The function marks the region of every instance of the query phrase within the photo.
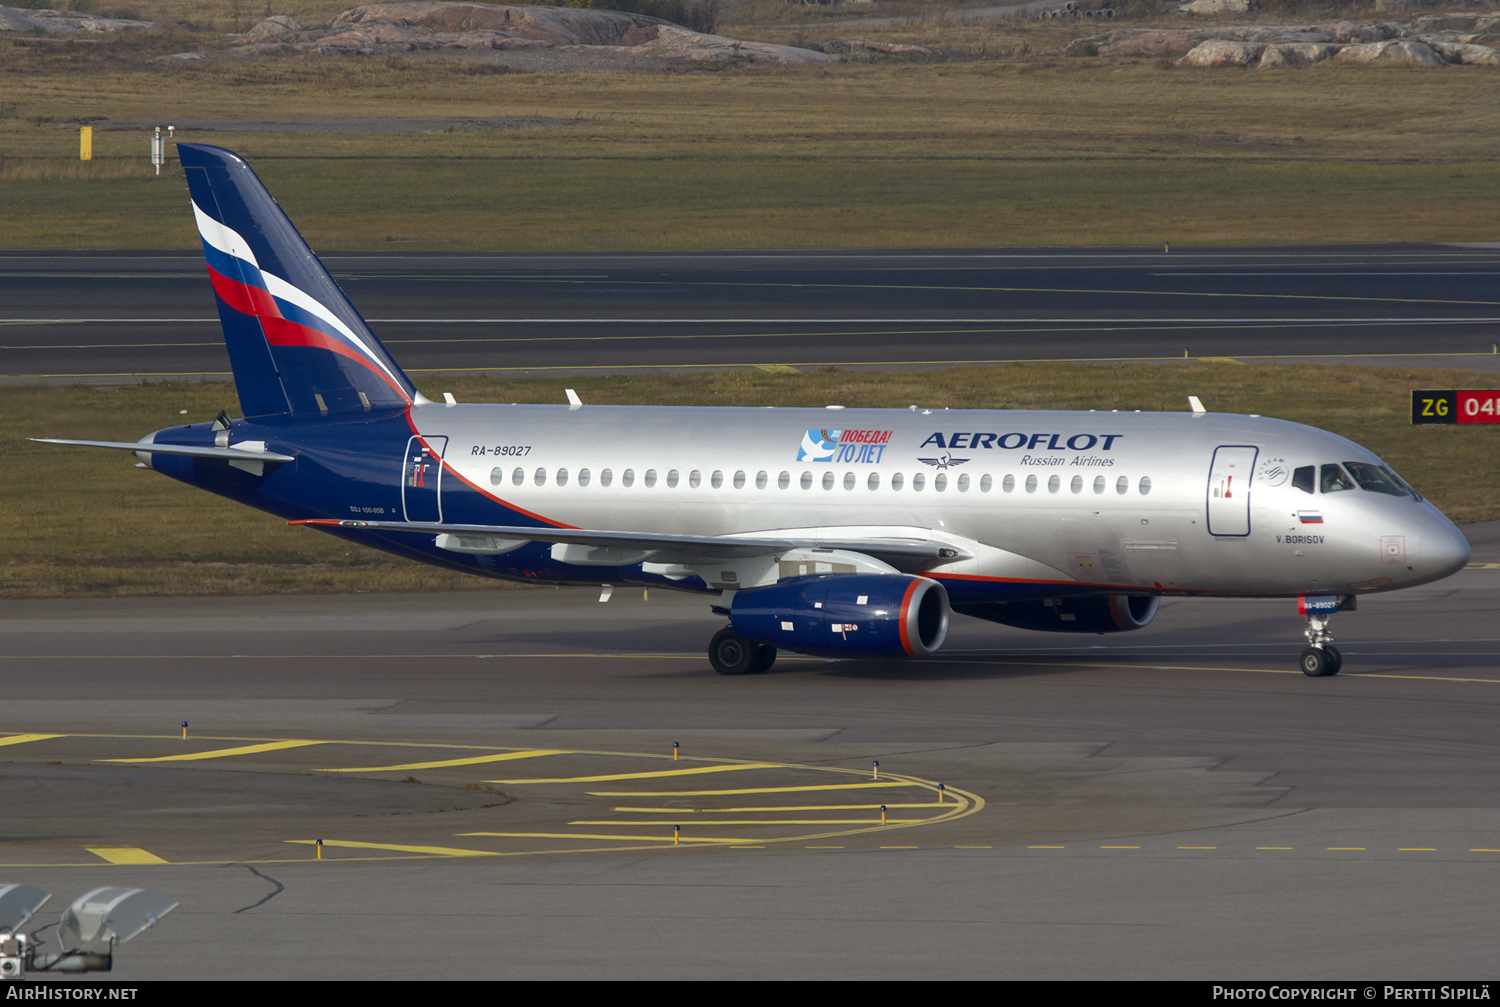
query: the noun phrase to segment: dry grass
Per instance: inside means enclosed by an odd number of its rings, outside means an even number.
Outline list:
[[[389,237],[416,248],[517,250],[820,247],[948,247],[1041,244],[1225,244],[1488,240],[1500,229],[1500,168],[1494,155],[1500,128],[1500,74],[1485,66],[1406,71],[1326,66],[1284,73],[1169,70],[1137,61],[1016,59],[667,75],[466,75],[463,63],[431,60],[289,59],[165,71],[124,68],[84,51],[77,73],[64,73],[26,46],[0,44],[0,84],[17,110],[0,124],[0,233],[10,247],[193,247],[180,178],[151,178],[144,132],[111,132],[95,119],[95,166],[81,172],[76,161],[78,120],[96,115],[116,119],[533,115],[575,120],[571,125],[507,132],[380,135],[188,133],[185,138],[228,144],[248,156],[318,248],[385,248]]]
[[[6,457],[6,479],[0,483],[0,598],[491,589],[500,585],[359,549],[133,467],[131,457],[31,443],[31,435],[130,440],[183,419],[205,420],[233,401],[233,389],[222,383],[137,386],[18,388],[0,389],[0,452]],[[1336,367],[1266,367],[1192,361],[1181,365],[1082,366],[1058,364],[883,373],[825,371],[804,375],[738,371],[707,375],[568,378],[588,402],[625,404],[854,406],[1001,408],[1181,409],[1189,392],[1200,395],[1215,411],[1260,413],[1310,423],[1354,439],[1379,453],[1456,521],[1500,519],[1492,450],[1486,430],[1409,426],[1409,389],[1417,387],[1496,387],[1494,374]],[[428,394],[452,391],[463,401],[563,401],[562,381],[447,378]]]

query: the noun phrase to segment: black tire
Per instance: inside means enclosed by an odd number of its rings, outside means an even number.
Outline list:
[[[1329,646],[1324,648],[1331,660],[1331,670],[1326,674],[1331,675],[1336,675],[1341,671],[1342,665],[1342,653],[1335,647]]]
[[[778,652],[774,645],[762,644],[756,661],[752,673],[759,674],[766,672],[771,668],[777,658]]]
[[[1309,647],[1302,652],[1300,666],[1304,674],[1309,677],[1326,677],[1335,673],[1336,669],[1330,655],[1320,648]]]
[[[725,627],[714,635],[708,649],[709,660],[715,671],[723,675],[742,675],[754,673],[760,654],[760,645],[739,635],[730,627]]]

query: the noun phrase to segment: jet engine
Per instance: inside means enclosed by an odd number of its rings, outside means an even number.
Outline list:
[[[818,656],[923,657],[937,651],[946,639],[951,611],[946,590],[935,580],[911,575],[851,575],[801,577],[771,586],[744,590],[735,594],[730,605],[730,621],[734,632],[760,643]]]
[[[960,613],[1018,628],[1052,632],[1101,634],[1137,630],[1149,624],[1158,610],[1160,599],[1156,596],[1129,596],[1111,595],[1017,601],[963,606],[954,608]]]

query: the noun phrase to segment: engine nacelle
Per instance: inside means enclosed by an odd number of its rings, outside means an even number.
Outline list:
[[[936,580],[908,575],[852,575],[801,577],[772,586],[744,590],[734,594],[730,609],[730,623],[736,632],[755,641],[794,651],[822,656],[919,657],[938,651],[946,638],[951,611],[946,590]]]
[[[959,613],[1018,628],[1055,632],[1100,634],[1136,630],[1150,623],[1158,610],[1160,599],[1156,596],[1123,596],[1113,595],[1018,601],[957,607]]]

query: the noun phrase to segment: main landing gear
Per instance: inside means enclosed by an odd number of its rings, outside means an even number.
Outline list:
[[[739,635],[730,627],[726,626],[713,636],[708,649],[709,660],[715,671],[724,675],[742,675],[763,673],[771,667],[777,657],[777,649],[774,645],[762,644]]]
[[[1310,646],[1302,652],[1300,664],[1302,672],[1309,677],[1325,677],[1337,675],[1342,666],[1342,656],[1338,649],[1332,645],[1333,638],[1326,628],[1332,615],[1308,613],[1306,617],[1308,628],[1304,631]]]

